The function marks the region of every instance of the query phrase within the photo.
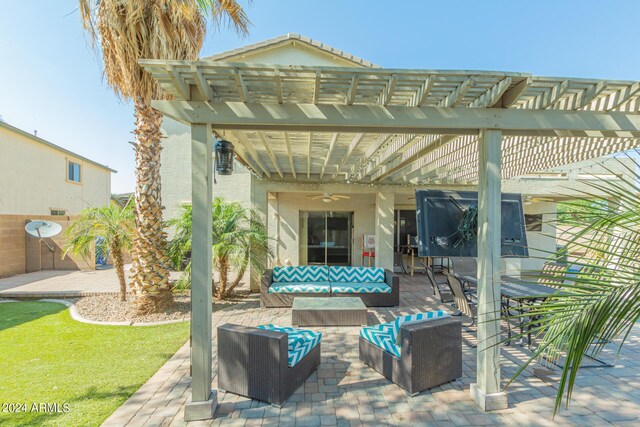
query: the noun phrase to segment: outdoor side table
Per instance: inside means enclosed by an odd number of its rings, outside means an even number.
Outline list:
[[[292,309],[292,325],[297,326],[354,326],[367,325],[367,308],[359,297],[322,298],[310,297],[294,298]]]

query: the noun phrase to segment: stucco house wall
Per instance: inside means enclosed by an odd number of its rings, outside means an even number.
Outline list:
[[[52,209],[64,210],[66,215],[76,215],[84,208],[94,206],[105,206],[109,203],[111,192],[111,170],[106,167],[70,152],[4,123],[0,123],[0,183],[0,214],[49,215]],[[69,160],[81,165],[81,182],[77,183],[67,180],[67,164]]]
[[[172,119],[164,118],[162,128],[165,137],[162,142],[162,148],[161,156],[162,200],[165,207],[163,217],[167,220],[178,216],[183,205],[191,203],[191,136],[189,127]],[[213,186],[213,196],[222,198],[229,201],[238,201],[247,207],[251,207],[251,194],[252,176],[249,171],[236,161],[233,174],[229,176],[216,175],[216,182]],[[173,230],[169,230],[170,237]]]
[[[111,169],[0,121],[0,277],[45,269],[84,269],[93,267],[79,257],[71,256],[61,258],[64,242],[64,232],[70,223],[84,208],[106,206],[110,203],[111,187]],[[26,222],[39,219],[53,221],[63,226],[63,231],[47,242],[56,249],[53,253],[35,238],[28,237],[24,229]],[[81,178],[79,183],[67,180],[67,164],[68,160],[81,165]],[[52,210],[59,211],[52,217]]]

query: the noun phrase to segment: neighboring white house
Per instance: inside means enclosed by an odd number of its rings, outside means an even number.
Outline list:
[[[110,203],[111,189],[111,174],[117,172],[107,166],[86,158],[6,123],[0,121],[0,276],[22,273],[42,268],[73,268],[75,264],[60,262],[54,265],[52,258],[50,266],[42,261],[39,256],[27,256],[29,240],[25,238],[24,226],[27,220],[46,219],[58,222],[65,226],[71,217],[78,215],[84,208],[106,206]]]
[[[238,162],[232,176],[218,176],[212,195],[241,202],[263,214],[272,241],[277,265],[289,260],[293,265],[316,263],[360,265],[364,235],[375,235],[381,226],[393,230],[395,251],[407,243],[406,234],[415,234],[415,189],[439,189],[475,190],[475,186],[444,185],[434,179],[433,185],[414,185],[400,180],[394,185],[316,182],[289,182],[257,177]],[[525,214],[531,225],[527,235],[531,256],[536,254],[535,248],[552,252],[557,245],[549,222],[555,215],[557,201],[570,196],[595,174],[608,175],[599,163],[606,162],[612,170],[623,170],[617,160],[608,158],[562,167],[534,175],[522,176],[503,181],[503,192],[523,193]],[[283,36],[203,59],[217,61],[268,64],[380,68],[370,62],[300,35],[290,34]],[[167,137],[163,142],[162,163],[162,195],[166,219],[175,217],[181,205],[190,203],[191,189],[190,128],[165,116],[163,127]],[[299,170],[306,171],[323,160],[316,151],[311,159],[306,151],[295,151],[291,157]],[[532,258],[505,260],[503,267],[511,273],[524,269],[539,268],[544,261]],[[395,210],[393,217],[385,218],[386,224],[376,224],[376,209],[381,206]],[[397,269],[398,257],[386,256],[376,260],[376,265]],[[221,136],[235,144],[238,133],[229,132]],[[266,135],[262,144],[283,143]],[[247,150],[247,141],[242,141],[236,148]],[[332,199],[332,195],[346,196],[337,200]],[[322,153],[327,159],[332,154]],[[255,277],[251,282],[255,289]],[[298,146],[305,146],[300,140]]]

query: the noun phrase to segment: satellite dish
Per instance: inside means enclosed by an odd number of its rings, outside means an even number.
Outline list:
[[[49,221],[37,220],[28,223],[25,227],[26,232],[30,235],[41,239],[46,238],[54,237],[62,231],[62,227],[60,224]]]

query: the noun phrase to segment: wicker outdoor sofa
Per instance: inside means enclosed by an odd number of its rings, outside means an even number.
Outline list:
[[[323,297],[327,298],[344,297],[360,297],[365,305],[371,307],[391,307],[399,305],[399,277],[387,269],[368,267],[301,266],[297,267],[276,267],[272,270],[268,270],[263,274],[261,282],[261,307],[291,307],[295,297]]]
[[[425,390],[454,380],[462,376],[462,345],[461,320],[455,320],[443,311],[437,311],[399,317],[392,322],[366,327],[361,330],[359,341],[359,357],[361,361],[413,395]]]
[[[321,334],[312,331],[271,325],[252,327],[230,324],[226,324],[218,327],[217,340],[218,344],[218,386],[221,391],[226,391],[281,406],[291,395],[320,366],[321,354]]]

